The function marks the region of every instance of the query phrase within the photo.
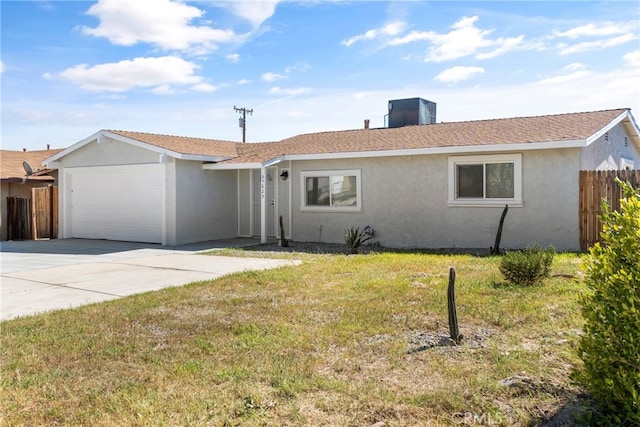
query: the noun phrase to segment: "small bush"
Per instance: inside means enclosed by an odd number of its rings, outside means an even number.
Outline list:
[[[640,425],[640,196],[628,183],[617,181],[622,187],[624,194],[620,204],[620,211],[611,211],[607,203],[603,203],[601,244],[596,243],[591,249],[584,265],[586,274],[585,281],[588,291],[582,298],[582,313],[585,320],[584,331],[579,343],[578,353],[584,363],[584,369],[573,374],[587,389],[601,411],[593,413],[599,425]]]
[[[508,282],[515,285],[526,286],[534,285],[550,275],[551,265],[555,254],[555,250],[551,245],[547,249],[543,249],[537,245],[525,248],[527,249],[521,251],[507,252],[502,259],[499,267],[500,271]]]
[[[349,254],[357,254],[360,246],[367,241],[373,238],[375,233],[373,229],[369,226],[367,226],[362,229],[358,228],[350,227],[345,230],[344,235],[345,242],[349,249]]]

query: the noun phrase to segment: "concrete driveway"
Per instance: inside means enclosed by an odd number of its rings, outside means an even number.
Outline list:
[[[39,313],[56,309],[64,309],[173,286],[179,286],[196,281],[214,279],[230,273],[253,270],[260,270],[298,264],[298,261],[254,258],[246,258],[198,255],[199,252],[223,248],[255,245],[257,241],[249,239],[237,239],[171,247],[149,244],[78,239],[62,239],[58,240],[0,242],[1,287],[0,320]]]

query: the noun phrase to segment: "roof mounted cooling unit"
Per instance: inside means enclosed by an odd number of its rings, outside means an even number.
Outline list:
[[[411,98],[409,99],[390,100],[388,106],[389,111],[388,128],[395,128],[409,125],[436,124],[436,103],[420,98]]]

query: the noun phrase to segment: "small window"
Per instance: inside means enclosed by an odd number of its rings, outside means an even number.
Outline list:
[[[346,171],[302,171],[302,209],[307,210],[344,211],[355,210],[359,211],[361,209],[360,186],[360,170],[350,170]]]
[[[517,206],[522,204],[521,191],[521,154],[512,155],[453,156],[449,158],[449,205],[464,205],[493,206],[508,204]]]

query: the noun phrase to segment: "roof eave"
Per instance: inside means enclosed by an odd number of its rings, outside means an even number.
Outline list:
[[[389,157],[419,155],[454,154],[461,154],[491,152],[501,152],[524,151],[548,149],[579,148],[588,145],[586,140],[579,139],[574,140],[532,143],[496,144],[468,146],[460,146],[438,147],[407,149],[353,152],[329,153],[302,154],[296,155],[285,155],[283,160],[309,160],[332,159],[340,159],[370,157]]]
[[[600,129],[600,130],[586,139],[587,146],[591,144],[599,139],[621,122],[624,124],[630,124],[631,128],[635,128],[635,135],[636,133],[635,141],[639,148],[640,146],[640,140],[638,128],[629,110],[625,110],[625,111],[615,118],[605,126]],[[630,134],[633,132],[629,132]]]
[[[634,142],[640,151],[640,129],[633,116],[628,110],[627,113],[623,119],[622,122],[625,127],[631,138]]]
[[[205,170],[240,170],[259,169],[263,167],[261,162],[257,162],[235,163],[229,163],[222,162],[218,163],[206,163],[201,166]]]
[[[403,149],[370,151],[294,154],[284,155],[261,162],[233,163],[221,163],[203,164],[203,170],[237,170],[256,169],[272,166],[283,161],[310,160],[324,160],[343,159],[385,157],[446,154],[466,154],[475,153],[524,151],[550,149],[580,148],[588,145],[587,140],[579,139],[575,140],[557,141],[534,143],[496,144],[473,146],[461,146]]]
[[[58,161],[62,158],[82,147],[92,142],[102,143],[103,138],[106,137],[160,154],[163,154],[177,159],[208,162],[218,162],[231,159],[231,157],[225,156],[205,155],[182,153],[171,150],[144,142],[105,130],[102,130],[84,139],[53,156],[44,160],[43,165],[50,167],[49,165],[58,165]]]

